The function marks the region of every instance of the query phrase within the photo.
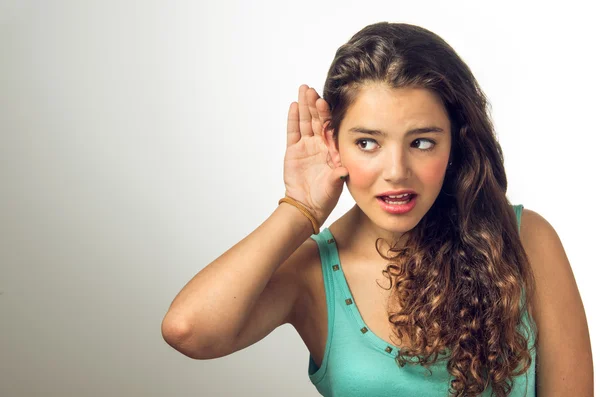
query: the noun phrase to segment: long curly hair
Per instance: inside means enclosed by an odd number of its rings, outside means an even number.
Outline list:
[[[410,343],[400,349],[396,361],[399,365],[420,364],[428,368],[438,360],[447,360],[447,369],[452,379],[448,393],[458,396],[478,395],[490,386],[494,396],[507,396],[512,389],[513,378],[526,372],[532,364],[532,354],[537,345],[538,332],[531,315],[534,281],[531,268],[520,240],[516,216],[506,195],[507,183],[501,148],[496,138],[488,107],[488,101],[468,66],[442,38],[424,28],[408,24],[381,22],[364,27],[337,50],[324,84],[323,97],[331,107],[331,121],[325,128],[332,129],[336,145],[341,122],[363,85],[380,81],[393,88],[405,87],[430,89],[441,98],[450,117],[452,142],[450,157],[452,164],[447,171],[441,192],[428,212],[409,233],[407,242],[401,249],[390,243],[389,256],[381,253],[378,246],[379,238],[375,243],[378,254],[390,261],[383,273],[390,282],[389,320],[398,339]]]

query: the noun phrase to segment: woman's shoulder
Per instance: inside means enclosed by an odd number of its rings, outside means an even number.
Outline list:
[[[538,259],[539,255],[553,250],[555,254],[560,254],[560,250],[564,253],[561,241],[556,231],[549,221],[537,212],[531,209],[523,208],[521,215],[520,234],[521,241],[526,252],[530,259]],[[540,265],[539,261],[533,261],[532,266]],[[554,265],[560,266],[559,263]]]
[[[293,305],[289,323],[301,332],[302,324],[306,321],[307,313],[307,309],[313,306],[314,302],[323,294],[323,277],[321,267],[321,261],[318,243],[313,238],[309,238],[292,254],[295,258],[292,265],[294,268],[292,281],[297,289],[297,297]]]
[[[520,236],[534,275],[535,283],[535,290],[533,298],[533,316],[540,333],[538,352],[541,359],[538,368],[540,382],[537,386],[541,392],[550,390],[560,392],[581,388],[582,393],[566,393],[570,395],[587,395],[583,390],[591,390],[592,369],[591,350],[588,327],[584,308],[579,292],[574,274],[561,241],[554,227],[540,214],[532,210],[524,209],[522,215]]]
[[[306,279],[314,270],[318,264],[320,267],[320,255],[317,241],[309,237],[295,250],[287,261],[282,266],[290,267],[291,276],[300,288],[304,288],[306,283]]]
[[[521,230],[522,234],[526,234],[529,238],[532,230],[537,230],[544,229],[548,230],[552,227],[548,221],[541,215],[537,212],[531,209],[527,208],[523,208],[521,215]]]
[[[282,267],[287,267],[287,272],[292,280],[288,282],[293,283],[300,289],[300,296],[307,292],[306,289],[310,287],[317,271],[317,269],[320,273],[321,264],[320,255],[318,244],[313,238],[309,237],[294,251],[288,260],[282,264]]]
[[[521,215],[520,236],[521,242],[531,265],[537,282],[542,273],[553,272],[558,271],[561,275],[566,271],[571,271],[565,252],[560,239],[556,231],[549,221],[537,212],[533,210],[524,208]],[[541,278],[546,279],[546,275]]]
[[[300,259],[297,271],[300,276],[306,276],[307,273],[311,273],[320,268],[321,261],[320,256],[319,244],[314,238],[310,237],[297,249],[297,253]]]

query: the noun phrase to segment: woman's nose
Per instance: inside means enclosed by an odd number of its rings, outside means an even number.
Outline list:
[[[411,172],[410,169],[409,160],[406,154],[400,151],[395,152],[390,154],[387,161],[384,165],[383,176],[385,180],[391,183],[395,183],[399,182],[404,181],[409,178]]]

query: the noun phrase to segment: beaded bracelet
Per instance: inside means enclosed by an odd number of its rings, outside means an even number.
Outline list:
[[[299,209],[310,221],[312,225],[314,233],[315,234],[319,234],[319,227],[318,223],[313,215],[301,204],[297,201],[289,197],[285,197],[280,200],[279,201],[278,205],[284,202],[292,205]]]

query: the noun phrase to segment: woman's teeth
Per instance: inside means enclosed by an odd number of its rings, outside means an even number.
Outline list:
[[[407,194],[409,195],[395,196],[392,198],[388,197],[384,197],[382,198],[386,203],[394,205],[398,205],[405,204],[409,202],[411,198],[411,194]],[[398,197],[402,198],[406,198],[405,199],[404,201],[400,201],[399,202]]]

